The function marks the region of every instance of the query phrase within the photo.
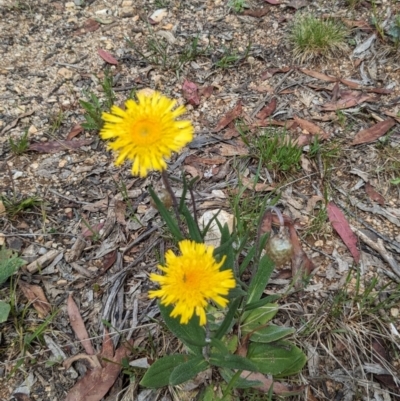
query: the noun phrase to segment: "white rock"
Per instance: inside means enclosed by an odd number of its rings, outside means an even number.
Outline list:
[[[199,219],[199,224],[201,229],[204,229],[208,224],[214,217],[218,213],[217,219],[223,227],[226,223],[231,233],[233,229],[234,219],[234,215],[230,214],[223,210],[218,209],[214,209],[205,212]],[[210,226],[205,237],[204,241],[207,245],[211,245],[217,247],[220,245],[221,235],[218,225],[214,220]]]
[[[161,21],[162,19],[167,16],[168,12],[167,9],[163,8],[165,9],[160,9],[156,10],[152,15],[151,13],[150,19],[156,23],[162,22]]]

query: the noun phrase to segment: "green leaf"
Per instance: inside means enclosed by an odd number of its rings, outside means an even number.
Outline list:
[[[248,298],[246,304],[249,304],[256,301],[260,300],[263,293],[271,275],[274,269],[274,264],[272,260],[267,256],[269,255],[264,255],[260,260],[256,274],[252,278],[248,291]]]
[[[279,305],[274,303],[270,303],[272,304],[267,304],[257,309],[254,309],[248,312],[245,312],[242,316],[243,318],[241,326],[241,330],[243,334],[247,334],[259,328],[264,325],[269,321],[275,316],[279,309]]]
[[[225,368],[232,369],[246,370],[256,372],[258,371],[258,366],[247,358],[237,355],[226,353],[221,353],[217,352],[215,353],[211,353],[210,358],[210,364],[214,366]]]
[[[0,250],[0,284],[4,283],[7,279],[11,276],[22,266],[27,263],[22,259],[20,258],[14,253],[10,250],[7,250],[4,246]]]
[[[194,218],[189,210],[186,205],[187,204],[184,204],[181,212],[185,218],[189,232],[189,235],[192,240],[198,243],[203,243],[204,241],[198,226]]]
[[[268,343],[276,341],[294,333],[296,329],[292,328],[284,327],[273,325],[272,324],[267,327],[262,328],[258,330],[252,335],[251,334],[250,340],[254,342],[264,343]]]
[[[157,209],[165,222],[172,235],[175,237],[177,241],[180,241],[184,239],[184,238],[177,224],[163,203],[151,187],[148,188],[148,189],[151,196],[153,200],[156,205]]]
[[[3,301],[0,301],[0,323],[1,323],[5,322],[8,318],[9,313],[11,309],[10,304]]]
[[[186,355],[178,354],[166,356],[154,362],[147,371],[141,380],[140,385],[150,388],[157,388],[167,386],[169,382],[171,374],[176,367],[194,358],[195,357],[191,355]]]
[[[239,268],[239,276],[241,276],[255,255],[256,247],[255,245],[251,247],[246,256],[242,262]]]
[[[259,372],[266,374],[271,374],[275,376],[289,376],[300,372],[307,360],[306,356],[302,350],[289,342],[281,341],[280,342],[264,344],[258,343],[250,343],[247,356],[253,363],[257,365]]]
[[[173,333],[184,343],[188,346],[191,351],[198,355],[202,353],[201,347],[206,346],[205,335],[205,331],[204,327],[200,326],[198,316],[194,315],[187,324],[181,324],[179,318],[172,318],[170,315],[172,311],[173,307],[171,306],[166,306],[159,303],[160,312],[167,326],[170,330]]]
[[[227,313],[224,319],[215,334],[215,338],[220,339],[225,335],[232,326],[234,320],[235,314],[242,300],[242,297],[239,297],[234,300],[230,302],[229,308]]]
[[[170,377],[169,385],[177,385],[187,381],[191,379],[201,372],[205,370],[209,367],[209,363],[206,361],[202,355],[199,355],[194,357],[190,360],[186,362],[181,364],[174,369]]]
[[[234,386],[235,388],[239,388],[243,389],[261,386],[262,384],[260,381],[250,380],[241,377],[237,377],[235,381]],[[219,371],[222,377],[225,381],[229,383],[233,378],[236,372],[230,370],[225,368],[220,368]]]
[[[272,294],[260,300],[246,305],[245,307],[245,311],[249,311],[263,306],[266,304],[274,302],[278,300],[282,297],[282,294]]]

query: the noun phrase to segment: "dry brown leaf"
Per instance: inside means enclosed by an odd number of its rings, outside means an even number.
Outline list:
[[[250,10],[246,10],[241,14],[259,18],[265,16],[269,11],[269,7],[262,7],[264,8]]]
[[[399,118],[398,113],[396,113],[389,111],[383,111],[384,114],[390,117],[393,117],[399,124],[400,122],[400,116]]]
[[[70,293],[67,302],[67,309],[71,326],[77,337],[81,342],[85,350],[88,355],[94,355],[94,351],[82,318],[78,308]]]
[[[254,184],[254,181],[250,179],[245,177],[241,177],[241,183],[245,186],[257,192],[265,192],[272,191],[276,189],[275,186],[268,184],[264,183],[260,183]]]
[[[112,340],[106,330],[103,341],[103,348],[101,353],[99,356],[102,360],[101,366],[87,371],[86,375],[76,383],[68,393],[65,401],[100,401],[107,393],[113,385],[119,374],[122,368],[122,359],[126,357],[131,353],[130,348],[122,344],[114,353]]]
[[[309,3],[305,0],[293,0],[286,4],[287,7],[294,8],[297,10],[301,8],[306,7],[308,4]]]
[[[80,124],[76,124],[71,130],[67,136],[66,140],[71,140],[82,132],[83,132],[83,128]]]
[[[200,88],[199,89],[199,94],[205,98],[206,99],[210,97],[213,93],[214,87],[211,85],[207,86],[204,87]]]
[[[276,109],[277,105],[277,101],[275,97],[274,97],[269,104],[265,106],[257,113],[256,118],[263,120],[270,116]]]
[[[118,61],[108,52],[102,49],[98,49],[98,55],[106,62],[113,65],[118,65]]]
[[[220,131],[231,123],[232,121],[240,116],[242,112],[242,104],[240,100],[239,100],[233,109],[225,114],[218,122],[214,130],[212,131],[215,133]]]
[[[323,81],[330,82],[336,82],[337,80],[337,78],[315,71],[307,69],[300,69],[300,71],[312,77],[319,79]]]
[[[203,176],[203,174],[197,169],[193,166],[191,165],[184,165],[183,168],[186,172],[190,174],[193,178],[195,177],[199,177],[201,179]]]
[[[108,196],[104,197],[106,198],[100,199],[100,200],[93,203],[83,205],[82,209],[85,210],[92,212],[96,212],[100,211],[105,210],[108,208]]]
[[[335,102],[329,102],[325,104],[322,106],[324,111],[334,111],[353,107],[360,104],[364,102],[369,102],[376,101],[377,97],[373,95],[367,94],[358,94],[357,96],[353,97],[343,97],[343,95],[342,94],[342,98]]]
[[[352,20],[345,18],[341,18],[341,19],[345,25],[351,28],[355,27],[365,31],[372,31],[373,29],[366,21],[362,20]]]
[[[360,252],[357,247],[358,241],[357,237],[351,229],[349,224],[344,214],[333,202],[329,202],[327,206],[328,218],[336,232],[337,232],[347,247],[350,251],[356,263],[359,263],[360,257]]]
[[[122,225],[126,225],[126,220],[125,218],[127,206],[126,202],[125,202],[121,200],[115,200],[115,213],[117,222],[121,224]]]
[[[190,104],[194,106],[198,106],[200,103],[200,101],[198,87],[195,83],[190,81],[186,79],[183,84],[182,87],[183,96],[188,102]]]
[[[258,381],[262,383],[260,386],[254,387],[258,390],[264,393],[268,393],[272,384],[273,388],[273,393],[277,395],[285,396],[296,395],[302,393],[305,387],[303,386],[294,387],[290,387],[282,383],[275,381],[271,377],[271,379],[267,377],[260,373],[251,372],[247,371],[243,371],[240,375],[241,378],[253,381]]]
[[[218,152],[221,156],[230,156],[243,155],[247,155],[250,153],[249,152],[248,148],[243,145],[238,143],[237,145],[232,145],[224,143],[222,143],[217,146]]]
[[[74,36],[78,36],[86,34],[86,33],[95,31],[100,28],[100,24],[96,21],[92,19],[89,19],[85,21],[81,27],[74,32]]]
[[[365,190],[370,199],[378,203],[379,205],[383,206],[385,203],[385,199],[381,194],[377,192],[373,186],[368,182],[366,182],[365,186]]]
[[[92,226],[90,228],[88,227],[82,230],[82,236],[85,238],[90,238],[94,236],[99,235],[100,230],[102,229],[105,223],[103,222],[101,223],[99,223]]]
[[[101,275],[105,273],[115,262],[117,258],[117,250],[115,250],[107,254],[103,257],[103,261],[102,266],[100,270],[99,275]]]
[[[34,143],[29,146],[29,150],[32,150],[44,153],[56,153],[63,150],[73,150],[78,149],[83,146],[91,144],[93,140],[91,139],[86,139],[82,140],[62,140],[43,142]]]
[[[226,158],[221,156],[217,156],[208,158],[204,157],[204,158],[196,156],[197,155],[191,155],[186,158],[184,163],[187,164],[191,164],[198,163],[208,165],[217,165],[222,164],[226,162]]]
[[[46,317],[51,311],[51,307],[41,287],[37,285],[29,284],[21,280],[18,283],[18,284],[23,293],[28,300],[33,306],[38,313],[41,318]]]
[[[309,121],[300,118],[294,115],[294,119],[301,128],[311,134],[316,135],[323,139],[327,139],[329,138],[329,134],[328,134],[321,128],[317,125]]]
[[[385,134],[391,128],[396,124],[395,119],[390,118],[375,124],[369,128],[362,130],[355,136],[351,145],[355,145],[373,142]]]

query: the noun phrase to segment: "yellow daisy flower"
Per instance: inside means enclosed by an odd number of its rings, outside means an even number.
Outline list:
[[[113,105],[110,113],[103,113],[102,118],[105,123],[100,132],[101,139],[112,140],[107,147],[117,152],[116,165],[120,165],[127,159],[133,161],[132,174],[144,177],[152,170],[164,171],[167,166],[165,160],[171,156],[172,152],[177,152],[192,140],[194,130],[192,124],[189,120],[177,120],[186,110],[184,106],[176,106],[177,102],[168,98],[157,92],[147,94],[142,92],[137,94],[138,102],[130,99],[125,102],[125,110]]]
[[[173,303],[174,307],[171,313],[171,317],[181,316],[180,321],[181,324],[187,324],[192,317],[194,313],[199,316],[201,325],[205,325],[206,321],[206,316],[205,309],[209,301],[213,301],[222,308],[226,307],[228,301],[225,297],[232,288],[236,285],[232,269],[219,271],[225,260],[225,256],[219,264],[215,260],[213,256],[214,247],[188,240],[184,240],[179,243],[179,247],[182,255],[177,257],[170,249],[165,255],[166,261],[166,266],[159,265],[158,268],[164,272],[164,275],[151,274],[149,279],[160,284],[160,290],[149,291],[149,297],[153,298],[157,297],[161,298],[161,303],[167,306]]]

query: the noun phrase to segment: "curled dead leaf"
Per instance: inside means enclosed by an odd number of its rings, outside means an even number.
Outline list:
[[[41,287],[37,285],[29,284],[21,280],[17,283],[24,295],[33,306],[38,313],[41,318],[46,317],[51,311],[51,306],[48,301]]]

